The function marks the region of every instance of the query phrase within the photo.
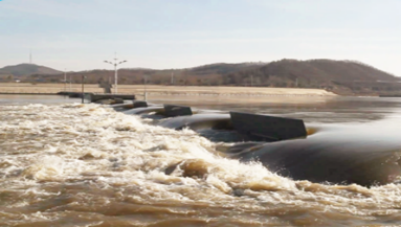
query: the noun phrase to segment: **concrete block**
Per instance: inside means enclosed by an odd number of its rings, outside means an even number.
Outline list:
[[[253,136],[253,137],[267,141],[277,141],[289,139],[299,138],[303,138],[307,136],[307,132],[303,120],[297,119],[263,115],[244,113],[234,112],[230,112],[231,119],[234,129],[242,133]]]
[[[193,114],[191,108],[189,107],[184,106],[168,105],[164,105],[164,111],[165,109],[164,115],[167,117],[173,117],[180,116],[191,115]]]

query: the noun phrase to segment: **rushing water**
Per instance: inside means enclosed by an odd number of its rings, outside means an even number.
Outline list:
[[[367,188],[357,185],[328,185],[302,181],[294,181],[271,172],[259,163],[242,163],[235,159],[226,158],[216,149],[221,143],[212,142],[190,130],[177,131],[151,125],[149,120],[116,112],[110,108],[94,104],[82,105],[63,98],[48,97],[35,100],[29,97],[14,97],[0,96],[0,225],[5,226],[312,226],[387,226],[398,225],[401,218],[401,185],[391,184]],[[192,105],[200,109],[230,110],[277,114],[304,119],[307,125],[346,127],[359,126],[373,126],[371,130],[377,132],[393,129],[392,134],[397,134],[393,127],[400,123],[401,113],[401,100],[388,98],[352,98],[294,97],[223,100],[206,99],[194,101],[195,98],[171,100],[153,99],[154,102]],[[178,163],[182,164],[169,175],[165,171]]]

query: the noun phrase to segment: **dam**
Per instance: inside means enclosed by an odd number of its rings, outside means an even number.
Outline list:
[[[186,128],[199,132],[201,136],[214,140],[215,138],[222,139],[219,135],[227,135],[225,141],[231,141],[237,144],[227,150],[229,157],[234,157],[244,161],[259,161],[271,170],[281,175],[297,180],[308,180],[313,182],[343,184],[357,184],[368,186],[382,184],[395,183],[401,180],[401,161],[398,161],[401,149],[400,139],[395,131],[387,136],[380,135],[369,132],[368,126],[361,126],[345,129],[317,129],[312,127],[306,129],[303,120],[276,116],[249,114],[250,113],[231,112],[227,114],[220,114],[202,113],[202,109],[195,114],[190,107],[170,105],[150,105],[142,101],[134,101],[133,104],[113,105],[114,109],[122,111],[127,114],[135,114],[146,118],[157,119],[153,124],[177,130],[182,130]],[[210,131],[205,134],[205,129]]]

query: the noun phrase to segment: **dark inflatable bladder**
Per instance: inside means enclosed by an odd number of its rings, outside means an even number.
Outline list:
[[[114,104],[109,106],[112,108],[116,111],[122,112],[133,108],[133,105],[131,104]]]
[[[134,101],[132,105],[131,104],[132,108],[129,110],[124,111],[125,114],[137,115],[141,115],[143,117],[148,118],[159,119],[172,117],[183,116],[189,116],[193,114],[193,113],[190,107],[183,106],[169,105],[160,106],[156,105],[152,106],[149,106],[147,102],[143,101]],[[120,106],[116,107],[121,109],[121,107]]]
[[[118,104],[110,105],[110,107],[117,111],[125,111],[131,109],[146,107],[148,107],[148,105],[146,101],[138,101],[134,100],[131,104]]]
[[[398,182],[401,175],[401,141],[391,137],[378,137],[365,130],[355,131],[349,129],[345,131],[321,132],[307,138],[260,144],[254,144],[244,145],[241,149],[241,144],[232,148],[227,153],[234,157],[240,158],[243,162],[252,161],[259,161],[271,171],[283,176],[289,177],[295,180],[307,180],[312,182],[344,184],[350,184],[354,183],[365,186],[379,185]]]
[[[233,129],[231,119],[229,114],[204,113],[202,114],[196,114],[189,116],[182,116],[171,118],[161,120],[158,124],[160,126],[177,130],[181,130],[187,128],[196,131],[200,135],[212,141],[217,142],[229,142],[248,141],[252,139],[249,136],[238,132]]]
[[[167,119],[160,121],[158,125],[163,127],[170,128],[178,130],[185,128],[189,128],[193,130],[210,129],[225,129],[227,130],[232,129],[230,115],[226,114],[195,114],[190,116],[181,116]]]
[[[399,182],[401,177],[401,128],[385,134],[376,134],[371,130],[377,127],[368,125],[342,128],[326,128],[306,129],[302,120],[271,116],[232,112],[228,114],[193,114],[191,108],[183,106],[165,105],[164,107],[160,106],[138,107],[125,111],[126,114],[133,114],[148,118],[169,118],[156,121],[157,125],[178,130],[189,128],[210,139],[218,141],[245,141],[232,147],[226,147],[222,150],[228,157],[237,158],[244,162],[259,161],[271,171],[283,176],[298,180],[307,180],[312,182],[342,184],[357,184],[365,186],[379,185]],[[255,142],[255,140],[270,141],[269,143],[263,142]],[[313,134],[308,136],[307,131]]]
[[[135,115],[147,114],[152,113],[160,113],[164,112],[164,108],[161,106],[148,106],[150,107],[146,107],[134,108],[123,112],[126,114]]]

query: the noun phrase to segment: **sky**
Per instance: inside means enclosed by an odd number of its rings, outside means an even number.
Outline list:
[[[315,59],[356,60],[401,77],[401,0],[230,0],[0,0],[0,67],[29,62],[29,53],[31,49],[34,64],[46,66],[60,70],[75,71],[113,68],[103,60],[112,60],[116,51],[118,60],[127,60],[121,68],[134,68],[138,67],[160,69],[186,68],[213,63],[268,62],[285,58],[302,60]]]

